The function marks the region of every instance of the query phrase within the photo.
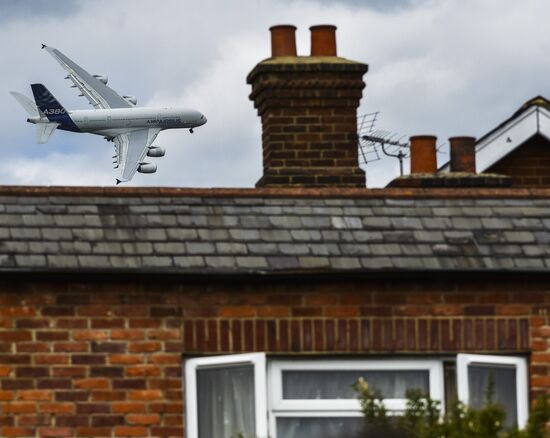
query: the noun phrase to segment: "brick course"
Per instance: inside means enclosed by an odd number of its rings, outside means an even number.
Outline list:
[[[389,354],[449,354],[463,352],[530,354],[531,390],[532,396],[550,390],[550,289],[547,283],[503,282],[449,282],[323,281],[249,283],[243,282],[178,284],[164,283],[160,285],[80,283],[75,284],[21,283],[14,289],[4,285],[0,290],[0,396],[2,436],[145,436],[183,436],[182,356],[261,351],[276,355],[359,355],[363,357]]]
[[[485,171],[503,174],[511,176],[513,187],[550,187],[550,149],[548,144],[548,140],[539,135],[535,135],[507,156],[503,158]]]

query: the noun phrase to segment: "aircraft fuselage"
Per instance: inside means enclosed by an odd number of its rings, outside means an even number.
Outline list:
[[[57,114],[60,125],[57,129],[76,132],[85,132],[112,138],[122,132],[126,132],[133,129],[154,128],[168,129],[173,128],[187,128],[191,129],[207,122],[203,114],[196,110],[180,108],[164,108],[136,107],[134,108],[100,109],[88,110],[76,110],[68,111],[64,114]],[[42,121],[40,118],[28,118],[29,123],[36,123]]]

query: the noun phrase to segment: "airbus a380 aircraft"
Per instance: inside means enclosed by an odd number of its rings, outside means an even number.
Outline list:
[[[143,173],[154,173],[157,169],[156,163],[144,163],[145,157],[161,157],[165,155],[164,148],[151,145],[161,130],[176,128],[188,128],[192,134],[193,128],[206,124],[207,118],[197,110],[178,108],[164,108],[136,107],[137,99],[132,96],[121,96],[107,86],[108,78],[103,75],[91,75],[55,48],[44,45],[41,47],[47,50],[69,74],[65,77],[73,82],[72,87],[80,89],[80,96],[86,97],[95,110],[66,110],[42,84],[31,84],[35,102],[18,92],[10,92],[30,115],[27,121],[37,125],[37,143],[46,143],[56,129],[75,132],[82,132],[100,135],[115,143],[114,168],[120,168],[120,176],[117,180],[117,184],[131,180],[136,171]]]

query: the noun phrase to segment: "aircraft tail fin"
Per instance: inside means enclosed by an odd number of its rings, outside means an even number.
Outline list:
[[[40,116],[38,107],[33,101],[21,93],[10,91],[10,93],[19,103],[27,112],[31,117],[36,117]]]
[[[49,91],[43,84],[31,84],[31,86],[36,104],[36,105],[44,114],[51,121],[57,121],[65,117],[67,113],[65,109]]]
[[[44,144],[48,142],[52,135],[55,130],[60,124],[55,122],[51,123],[36,123],[37,129],[37,143]]]

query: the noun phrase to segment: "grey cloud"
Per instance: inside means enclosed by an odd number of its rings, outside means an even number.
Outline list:
[[[419,3],[420,0],[342,0],[338,2],[352,7],[364,9],[369,9],[384,12],[389,12],[399,8],[403,8],[410,7],[414,5]],[[321,0],[321,3],[325,5],[333,4],[336,3],[332,0]]]
[[[83,0],[79,1],[75,0],[17,0],[13,1],[3,0],[0,10],[0,24],[14,20],[26,20],[39,17],[63,17],[75,13],[87,0]]]

